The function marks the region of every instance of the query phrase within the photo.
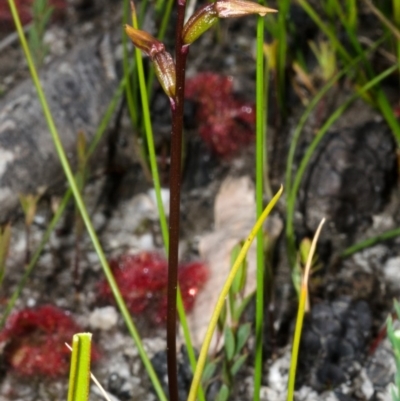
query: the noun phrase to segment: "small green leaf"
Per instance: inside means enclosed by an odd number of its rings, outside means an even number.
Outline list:
[[[247,259],[246,257],[243,261],[243,263],[241,269],[242,271],[241,280],[239,284],[239,292],[243,292],[244,289],[247,281],[248,264]]]
[[[246,258],[245,258],[242,263],[237,272],[233,282],[232,283],[231,290],[234,295],[239,294],[242,290],[244,286],[246,278],[247,263]],[[237,247],[238,250],[240,250],[240,246],[238,244],[235,248]],[[236,258],[236,256],[234,260],[235,262]]]
[[[241,245],[240,244],[236,244],[233,248],[230,255],[230,266],[232,267],[234,264],[239,255],[241,249]]]
[[[217,363],[214,361],[207,363],[203,372],[202,379],[203,383],[207,382],[208,381],[213,377],[217,367]]]
[[[227,314],[227,306],[226,301],[223,306],[220,314],[218,318],[218,329],[221,334],[224,330],[225,324],[226,324]]]
[[[215,401],[227,401],[229,396],[229,387],[228,389],[227,385],[223,384],[219,391],[217,396],[215,399]]]
[[[225,346],[225,350],[228,362],[229,360],[230,362],[233,358],[235,350],[235,338],[232,329],[226,325],[224,333]]]
[[[248,355],[249,354],[246,354],[242,355],[235,361],[230,370],[231,375],[232,377],[236,375],[247,359]]]
[[[251,333],[251,323],[247,323],[242,325],[238,328],[237,335],[237,341],[235,354],[238,355],[241,351],[243,347],[246,343]]]
[[[251,293],[243,299],[242,303],[237,307],[235,311],[234,320],[238,322],[240,319],[244,311],[253,297],[255,293],[256,292],[253,292]]]

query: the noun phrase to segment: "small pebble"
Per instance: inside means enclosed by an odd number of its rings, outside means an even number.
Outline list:
[[[89,317],[89,324],[91,328],[95,329],[99,329],[105,331],[107,331],[116,326],[118,319],[118,315],[116,309],[112,306],[105,306],[107,307],[97,308],[93,311]]]

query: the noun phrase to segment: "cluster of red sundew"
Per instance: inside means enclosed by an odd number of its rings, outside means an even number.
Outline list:
[[[187,80],[185,87],[185,97],[197,103],[198,106],[196,115],[196,119],[199,125],[198,129],[200,135],[213,152],[222,157],[228,157],[233,155],[241,148],[254,140],[255,113],[255,105],[238,99],[234,96],[233,89],[233,82],[232,77],[224,76],[209,72],[205,72]]]
[[[15,28],[10,10],[7,1],[3,0],[0,3],[0,31],[7,31],[14,30]],[[32,21],[32,8],[34,0],[14,0],[20,18],[23,25],[27,24]],[[57,17],[61,16],[67,5],[66,0],[50,0],[49,3],[54,9],[55,15],[53,16]]]
[[[122,255],[117,259],[110,261],[110,266],[112,270],[120,291],[128,307],[132,314],[139,315],[146,312],[155,323],[161,323],[166,320],[167,310],[167,286],[168,262],[157,253],[143,252],[136,255]],[[208,277],[208,270],[204,264],[199,262],[194,262],[179,266],[178,275],[178,279],[185,309],[188,312],[192,309],[198,292],[204,284]],[[99,291],[100,297],[108,301],[113,301],[112,293],[108,283],[104,280],[99,285]]]
[[[65,311],[50,305],[45,305],[34,309],[28,308],[12,314],[7,321],[5,327],[0,333],[0,345],[4,345],[4,358],[8,365],[18,374],[22,376],[29,376],[55,377],[67,374],[69,369],[71,353],[64,343],[71,344],[73,335],[83,331]],[[92,345],[92,362],[96,361],[99,357],[99,351]]]

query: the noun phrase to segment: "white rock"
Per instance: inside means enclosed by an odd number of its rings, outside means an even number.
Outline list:
[[[383,267],[383,273],[386,281],[390,287],[398,289],[400,288],[400,257],[396,256],[387,260]]]
[[[89,324],[91,328],[106,331],[116,326],[118,318],[117,310],[112,306],[105,306],[107,307],[97,308],[93,311],[89,317]]]
[[[362,369],[360,373],[361,385],[361,390],[367,400],[369,400],[372,396],[374,393],[374,387],[365,370],[366,369]]]
[[[164,209],[166,215],[168,215],[169,211],[170,196],[170,192],[169,189],[162,188],[161,191],[161,199]],[[148,191],[148,194],[154,205],[157,211],[157,203],[155,190],[153,188]]]

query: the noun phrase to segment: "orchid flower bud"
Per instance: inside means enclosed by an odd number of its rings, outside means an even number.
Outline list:
[[[135,46],[147,54],[150,58],[154,65],[156,75],[163,89],[169,98],[171,99],[175,96],[176,80],[175,64],[170,54],[166,52],[164,44],[148,33],[134,28],[128,25],[125,25],[125,30]]]
[[[276,10],[266,7],[254,2],[243,0],[221,0],[214,2],[215,10],[219,18],[229,18],[240,17],[252,14],[259,14],[260,16],[264,16],[270,12],[278,12]]]
[[[252,14],[259,14],[260,16],[264,16],[269,12],[276,12],[276,10],[268,8],[257,3],[244,0],[221,0],[204,6],[193,14],[184,26],[182,39],[184,44],[188,45],[192,43],[207,30],[217,22],[219,18],[231,18],[244,16]]]
[[[164,91],[169,98],[174,98],[176,90],[176,77],[175,64],[170,54],[164,51],[156,54],[152,60],[154,63],[155,73]]]
[[[215,4],[213,3],[204,6],[195,12],[189,19],[184,26],[182,35],[183,43],[187,45],[192,43],[219,20],[218,19],[217,13],[215,10]]]
[[[147,32],[136,29],[128,25],[125,25],[125,31],[132,41],[135,46],[146,53],[150,57],[157,53],[165,51],[165,48],[162,42],[159,41]]]

